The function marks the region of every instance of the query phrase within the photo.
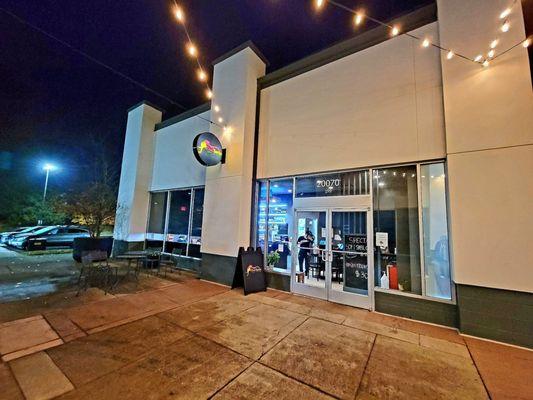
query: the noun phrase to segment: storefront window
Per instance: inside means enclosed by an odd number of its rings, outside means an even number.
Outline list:
[[[265,247],[266,237],[267,199],[267,188],[268,184],[267,181],[259,181],[258,184],[258,200],[257,217],[256,240],[256,247],[260,247],[264,251]]]
[[[205,189],[195,189],[194,191],[193,210],[192,215],[191,230],[191,234],[190,238],[189,243],[188,255],[192,257],[200,258],[201,256],[200,248],[201,244],[202,222],[203,218],[203,211],[204,197]]]
[[[293,179],[287,179],[285,180],[276,180],[270,181],[269,190],[267,235],[268,239],[268,255],[272,252],[277,252],[280,257],[278,262],[274,264],[275,268],[283,270],[290,270],[291,260],[291,250],[290,246],[292,234],[293,218]]]
[[[451,299],[451,286],[448,243],[445,173],[443,163],[421,165],[421,187],[422,209],[423,242],[426,291],[427,296],[445,299]]]
[[[167,203],[167,192],[160,192],[156,193],[151,194],[149,218],[147,235],[147,239],[153,241],[161,241],[161,245],[164,238],[164,232],[166,215]]]
[[[168,229],[166,237],[166,242],[165,251],[170,253],[176,250],[174,249],[181,249],[182,255],[186,255],[188,238],[191,195],[191,189],[187,190],[182,190],[172,191],[170,195],[170,203]]]
[[[374,170],[374,190],[373,203],[374,209],[375,257],[376,285],[380,286],[384,273],[388,278],[388,285],[390,289],[422,295],[419,237],[418,200],[416,165]]]

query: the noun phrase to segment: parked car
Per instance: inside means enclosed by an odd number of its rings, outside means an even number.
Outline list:
[[[4,235],[2,235],[2,242],[5,244],[10,245],[11,240],[12,240],[19,235],[29,234],[33,232],[35,232],[45,227],[43,226],[38,225],[38,226],[27,227],[17,232],[16,231],[9,233],[6,234],[4,238]]]
[[[0,235],[0,244],[2,244],[6,243],[8,236],[13,234],[20,233],[25,230],[29,228],[30,227],[19,227],[21,228],[16,228],[11,231],[1,232]]]
[[[84,237],[90,237],[90,233],[87,229],[70,226],[50,226],[32,233],[23,235],[23,236],[18,235],[18,237],[11,241],[12,246],[26,250],[31,242],[38,242],[40,248],[59,247],[71,248],[75,238]]]

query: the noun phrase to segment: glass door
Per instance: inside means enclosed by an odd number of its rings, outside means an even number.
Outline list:
[[[293,247],[296,251],[292,271],[292,290],[297,293],[363,308],[370,309],[372,304],[371,299],[372,277],[372,263],[373,259],[369,253],[373,247],[369,245],[372,237],[369,233],[370,213],[366,210],[324,209],[326,210],[296,210],[295,215],[295,233]]]
[[[331,241],[331,247],[328,256],[330,264],[328,299],[332,301],[369,309],[371,308],[371,301],[368,289],[372,287],[368,281],[372,279],[371,266],[372,258],[368,255],[369,242],[372,238],[369,234],[368,223],[369,213],[365,210],[331,210]]]
[[[327,299],[326,282],[327,256],[327,250],[329,247],[329,235],[327,234],[328,214],[327,210],[299,210],[295,212],[295,218],[294,222],[295,226],[293,239],[294,241],[292,248],[296,250],[293,258],[292,279],[292,285],[293,291],[297,293],[320,298]]]

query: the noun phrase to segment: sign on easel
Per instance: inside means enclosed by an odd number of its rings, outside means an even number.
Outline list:
[[[232,289],[238,287],[243,287],[245,295],[253,293],[267,290],[266,277],[264,267],[264,259],[261,247],[254,250],[251,246],[246,250],[242,247],[240,247],[237,259],[237,262],[232,285]]]

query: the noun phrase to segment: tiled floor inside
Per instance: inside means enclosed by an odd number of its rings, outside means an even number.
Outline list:
[[[65,307],[44,309],[41,314],[0,323],[0,398],[5,399],[205,399],[436,399],[533,399],[533,352],[526,350],[461,336],[453,330],[276,291],[244,296],[241,291],[194,279],[186,279],[179,283],[162,281],[138,293],[100,296]]]

